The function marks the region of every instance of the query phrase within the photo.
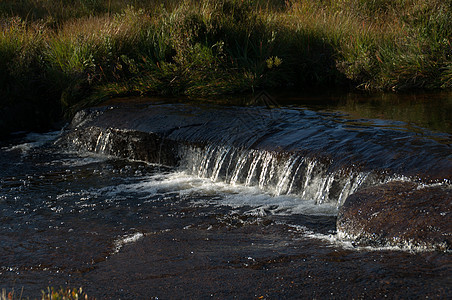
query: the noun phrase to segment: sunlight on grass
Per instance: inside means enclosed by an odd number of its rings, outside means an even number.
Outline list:
[[[0,88],[7,102],[21,96],[21,91],[33,92],[38,98],[58,98],[64,107],[69,108],[81,102],[128,94],[152,94],[200,96],[218,95],[251,91],[256,89],[281,87],[299,90],[309,86],[350,87],[371,90],[400,90],[418,88],[427,89],[450,88],[452,84],[451,41],[452,23],[450,3],[437,0],[427,2],[419,0],[369,0],[313,1],[303,0],[281,1],[240,1],[234,0],[212,1],[137,1],[75,0],[55,3],[49,0],[23,1],[2,1],[0,5],[1,24],[0,41]]]
[[[45,291],[41,291],[41,300],[71,300],[94,299],[96,298],[90,297],[84,292],[82,288],[74,289],[68,288],[64,288],[56,289],[52,287],[48,287]],[[0,300],[15,300],[28,299],[28,297],[23,297],[23,289],[16,291],[13,289],[8,293],[6,289],[2,289],[0,295]]]

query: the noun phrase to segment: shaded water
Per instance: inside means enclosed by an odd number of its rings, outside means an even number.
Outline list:
[[[166,134],[181,139],[189,134],[191,138],[216,140],[217,144],[187,145],[178,150],[182,160],[178,166],[169,167],[107,156],[110,138],[98,138],[94,153],[54,144],[59,134],[30,135],[3,143],[0,152],[0,287],[19,290],[24,287],[25,295],[35,297],[47,286],[83,286],[90,295],[102,298],[251,298],[381,298],[386,296],[403,298],[424,297],[447,298],[452,289],[450,285],[452,266],[450,252],[412,252],[389,249],[358,248],[336,238],[336,217],[341,201],[360,186],[382,180],[403,179],[404,174],[427,174],[427,181],[436,174],[435,164],[443,162],[441,174],[445,174],[450,163],[450,133],[420,128],[412,131],[409,123],[367,119],[356,119],[342,113],[320,112],[312,109],[289,107],[270,112],[260,108],[256,111],[243,108],[225,109],[225,115],[245,112],[238,120],[238,128],[243,128],[251,114],[254,120],[249,130],[268,128],[268,121],[281,130],[256,135],[267,151],[235,144],[221,144],[218,140],[233,139],[245,143],[236,134],[208,137],[209,128],[194,133],[181,129]],[[357,150],[355,157],[364,164],[346,173],[337,161],[354,162],[344,156]],[[320,146],[340,154],[326,159],[307,154]],[[287,149],[283,156],[274,153],[274,145]],[[183,106],[175,109],[189,115],[195,110]],[[389,158],[398,153],[399,146],[406,160]],[[153,104],[153,110],[167,109],[168,104]],[[423,167],[416,160],[416,151],[422,154]],[[375,168],[390,170],[389,174],[375,172]],[[349,139],[350,143],[340,144],[339,139]],[[396,136],[404,143],[392,142]]]
[[[341,94],[336,92],[326,91],[323,93],[316,92],[307,92],[301,97],[299,93],[295,94],[280,92],[270,93],[274,102],[284,106],[303,107],[317,111],[319,110],[333,112],[343,112],[345,117],[349,119],[374,120],[378,119],[383,120],[392,120],[404,122],[408,128],[415,131],[415,127],[424,128],[437,132],[452,133],[452,97],[451,92],[402,93],[398,94],[386,93],[377,94],[355,93]],[[252,104],[256,100],[248,97],[247,98],[237,99],[237,103],[244,104]]]

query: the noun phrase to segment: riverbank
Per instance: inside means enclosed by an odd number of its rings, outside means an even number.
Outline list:
[[[306,1],[184,1],[139,1],[75,0],[57,4],[47,0],[33,1],[3,1],[0,5],[0,92],[2,96],[0,109],[22,101],[26,103],[34,102],[42,105],[41,113],[48,113],[47,107],[52,106],[57,112],[48,115],[71,115],[80,108],[110,97],[129,95],[183,95],[193,97],[209,97],[278,88],[300,90],[315,87],[394,91],[418,89],[450,89],[452,85],[451,8],[447,1],[359,1],[355,0],[314,2]]]

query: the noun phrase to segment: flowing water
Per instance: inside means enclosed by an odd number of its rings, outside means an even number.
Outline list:
[[[450,252],[413,250],[390,247],[359,247],[336,236],[336,222],[338,211],[347,197],[362,188],[395,180],[450,187],[451,167],[450,97],[439,110],[443,126],[411,116],[418,115],[408,111],[408,117],[395,116],[383,117],[379,108],[375,116],[366,111],[366,117],[356,117],[356,102],[347,110],[339,100],[333,107],[307,99],[296,105],[283,104],[281,108],[269,109],[259,107],[215,106],[216,116],[211,105],[191,105],[159,102],[134,104],[133,109],[150,109],[154,115],[150,123],[139,123],[142,128],[160,128],[164,138],[180,142],[176,150],[177,163],[171,165],[165,161],[146,161],[129,153],[128,159],[119,157],[114,147],[116,131],[111,129],[92,134],[93,144],[64,132],[21,135],[1,143],[0,154],[0,288],[23,290],[26,297],[38,297],[47,286],[83,286],[88,294],[100,298],[144,299],[219,298],[447,298],[451,295],[452,261]],[[114,105],[93,114],[118,120]],[[93,117],[83,115],[72,127],[86,128]],[[187,126],[173,125],[176,118],[183,118]],[[132,136],[127,147],[136,147],[130,142],[138,139]],[[120,132],[128,132],[127,123]],[[157,152],[165,151],[163,143]],[[393,101],[388,106],[395,111]]]

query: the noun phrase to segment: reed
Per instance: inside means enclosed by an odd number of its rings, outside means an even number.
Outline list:
[[[65,109],[79,107],[81,101],[88,102],[118,95],[168,94],[172,95],[209,96],[252,91],[256,89],[281,87],[299,89],[314,86],[341,86],[371,90],[448,89],[452,86],[451,38],[452,28],[451,1],[396,0],[343,0],[339,1],[279,0],[265,1],[233,0],[211,1],[170,1],[71,0],[66,1],[34,0],[0,2],[1,27],[0,40],[0,89],[6,102],[19,98],[36,98],[40,101],[59,101]]]

